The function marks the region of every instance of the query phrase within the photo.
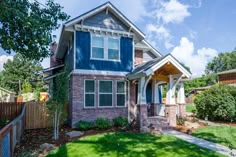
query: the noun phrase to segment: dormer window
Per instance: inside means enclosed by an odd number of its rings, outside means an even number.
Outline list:
[[[92,35],[91,38],[91,59],[99,60],[116,61],[120,61],[120,38],[116,37],[106,36],[96,35]]]

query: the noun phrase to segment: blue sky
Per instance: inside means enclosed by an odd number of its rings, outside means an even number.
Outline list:
[[[205,65],[216,55],[221,52],[232,51],[236,46],[236,28],[235,30],[236,22],[236,0],[157,0],[110,0],[114,5],[146,34],[147,40],[163,54],[171,53],[182,62],[191,68],[194,77],[200,76],[204,73]],[[107,1],[103,0],[70,0],[66,1],[62,0],[54,0],[64,6],[64,11],[69,14],[73,18]],[[1,64],[8,58],[5,53],[0,51],[0,71],[1,69]],[[43,63],[44,67],[49,66],[49,61],[47,58]],[[59,37],[60,30],[52,32]],[[45,3],[45,0],[37,0],[43,3]]]

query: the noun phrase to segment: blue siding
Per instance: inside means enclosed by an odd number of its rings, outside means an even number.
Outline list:
[[[133,59],[132,50],[133,52],[132,38],[125,37],[121,37],[120,42],[120,62],[109,61],[95,60],[90,60],[90,54],[91,48],[90,50],[91,41],[91,37],[89,32],[85,32],[77,31],[76,34],[76,69],[98,70],[114,71],[118,71],[131,72],[133,67]]]

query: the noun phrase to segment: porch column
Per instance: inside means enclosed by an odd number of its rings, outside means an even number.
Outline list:
[[[159,85],[155,80],[154,84],[155,82],[154,87],[154,103],[156,104],[160,104],[160,96],[159,89]]]
[[[176,111],[175,94],[175,83],[174,79],[172,75],[169,75],[169,83],[166,85],[168,86],[167,97],[166,102],[165,115],[168,120],[169,124],[171,127],[175,127],[176,125]]]
[[[157,116],[159,112],[158,111],[158,107],[160,104],[160,99],[159,86],[158,81],[153,81],[152,87],[153,91],[153,102],[151,106],[151,110],[152,116]]]
[[[147,113],[148,115],[147,111],[146,94],[145,81],[146,83],[145,77],[143,77],[139,79],[138,86],[138,99],[137,104],[138,102],[137,109],[137,117],[138,127],[139,127],[141,132],[146,132],[144,131],[147,127],[147,116],[148,118]]]
[[[178,112],[179,116],[185,117],[186,115],[186,107],[185,96],[184,87],[184,83],[182,82],[179,83],[179,88],[177,98],[177,102],[179,106],[179,114]]]

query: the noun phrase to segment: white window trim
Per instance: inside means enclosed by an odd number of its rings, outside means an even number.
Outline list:
[[[92,33],[90,33],[91,44],[90,47],[90,60],[94,60],[109,61],[118,62],[122,61],[120,59],[120,37],[116,37],[108,35],[103,35]],[[92,55],[93,42],[92,38],[93,36],[102,37],[103,37],[104,41],[103,51],[104,55],[104,58],[94,58]],[[110,38],[117,39],[119,40],[118,53],[119,58],[117,59],[108,59],[108,48],[109,50],[108,43],[108,39]],[[103,48],[101,47],[96,47],[99,48]],[[113,49],[116,50],[118,49]]]
[[[96,80],[90,79],[84,79],[84,108],[96,108]],[[86,106],[86,96],[85,98],[86,94],[94,94],[94,106]],[[86,92],[86,81],[94,81],[94,92]]]
[[[127,101],[126,98],[126,92],[127,94],[126,87],[126,81],[124,80],[117,80],[116,83],[116,107],[123,108],[127,106],[126,101]],[[118,106],[117,103],[117,95],[119,94],[124,94],[125,96],[125,105],[123,106]],[[118,89],[117,86],[118,82],[124,82],[124,92],[122,93],[118,93],[117,90]]]
[[[114,104],[113,99],[113,80],[98,80],[98,108],[113,108],[114,107],[113,102]],[[100,94],[112,94],[112,105],[110,106],[100,106]],[[112,92],[110,93],[100,93],[100,81],[107,81],[112,82]]]

